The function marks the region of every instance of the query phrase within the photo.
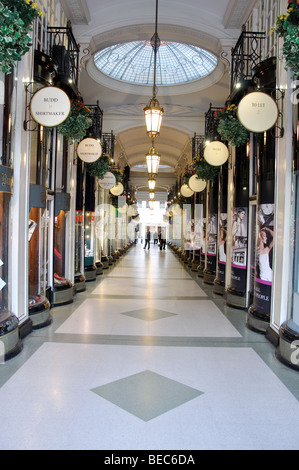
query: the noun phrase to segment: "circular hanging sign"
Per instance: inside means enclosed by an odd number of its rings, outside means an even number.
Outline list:
[[[191,197],[194,193],[195,192],[191,190],[187,184],[185,184],[181,186],[181,191],[180,189],[181,194],[185,197]]]
[[[114,174],[108,171],[109,172],[106,172],[103,179],[99,180],[99,185],[104,189],[109,189],[113,188],[116,182],[116,180]]]
[[[195,175],[194,175],[190,177],[188,184],[191,190],[195,192],[199,192],[203,191],[206,187],[206,181],[202,179],[200,179]]]
[[[32,97],[30,105],[30,111],[33,118],[36,122],[45,127],[55,127],[65,121],[70,112],[71,106],[70,99],[64,91],[56,87],[49,86],[40,89]]]
[[[250,131],[258,133],[267,131],[274,126],[278,117],[278,109],[276,103],[272,97],[263,92],[252,92],[243,97],[238,106],[237,115],[239,120],[244,127]]]
[[[210,165],[215,166],[219,166],[225,163],[227,160],[229,156],[229,151],[226,145],[219,141],[213,141],[208,144],[205,148],[204,153],[204,158]]]
[[[122,184],[122,183],[118,182],[120,183],[116,183],[110,190],[111,194],[117,196],[121,195],[123,192],[124,188]]]
[[[80,159],[85,162],[90,163],[95,162],[101,156],[102,152],[102,146],[99,140],[92,138],[85,138],[78,144],[77,149],[77,154]]]

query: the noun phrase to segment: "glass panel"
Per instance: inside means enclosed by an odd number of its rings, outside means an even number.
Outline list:
[[[156,74],[156,81],[157,85],[175,85],[197,80],[202,78],[213,72],[217,64],[217,58],[212,54],[196,46],[172,42],[162,42],[157,51]],[[115,79],[130,83],[135,83],[141,85],[152,85],[154,72],[154,57],[153,48],[149,41],[135,41],[127,43],[113,45],[95,54],[95,64],[103,73]]]
[[[8,230],[10,199],[10,195],[5,193],[0,193],[0,317],[2,321],[3,315],[8,311],[10,303],[9,294],[9,284],[8,255]]]
[[[299,331],[299,232],[298,228],[299,220],[299,174],[297,173],[294,177],[294,218],[293,222],[294,232],[293,238],[294,248],[292,274],[293,281],[292,282],[291,309],[292,307],[292,319],[294,323],[293,327]]]
[[[65,245],[65,235],[66,215],[65,211],[61,210],[56,218],[55,216],[54,225],[54,283],[59,284],[65,280],[65,258],[66,254]]]
[[[85,251],[84,256],[85,258],[84,263],[85,267],[92,266],[94,265],[95,245],[95,213],[93,212],[85,212]]]

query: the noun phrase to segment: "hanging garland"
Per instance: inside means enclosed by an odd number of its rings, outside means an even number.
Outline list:
[[[226,142],[226,141],[237,147],[244,144],[248,141],[249,137],[249,133],[247,129],[241,124],[237,116],[237,106],[233,104],[229,106],[215,112],[214,116],[219,122],[217,129],[223,141]]]
[[[90,163],[86,163],[86,169],[87,171],[90,175],[98,177],[99,179],[103,179],[105,173],[109,171],[110,167],[110,159],[109,155],[105,154],[104,154],[94,162]]]
[[[217,175],[219,170],[219,167],[210,165],[204,158],[203,156],[199,157],[195,157],[193,160],[193,164],[195,171],[195,173],[199,179],[201,179],[205,181],[213,180]]]
[[[85,137],[87,129],[92,125],[91,112],[89,108],[85,106],[81,99],[71,100],[71,110],[69,115],[65,121],[57,127],[57,131],[64,136],[71,143],[80,141]]]
[[[0,64],[2,73],[11,73],[12,69],[25,53],[29,51],[32,44],[29,33],[32,29],[32,23],[38,16],[42,16],[42,12],[37,7],[37,3],[27,0],[0,0]]]
[[[116,183],[118,183],[122,181],[123,175],[121,171],[117,168],[110,168],[109,171],[114,174],[116,181]]]
[[[294,77],[299,76],[299,8],[298,1],[290,1],[288,7],[287,14],[283,15],[279,15],[276,20],[276,27],[271,29],[270,33],[273,34],[274,32],[280,37],[284,39],[283,45],[281,49],[281,53],[282,57],[285,61],[285,68],[290,70],[293,76]]]
[[[184,183],[188,185],[189,181],[189,180],[195,173],[195,168],[190,168],[186,169],[182,176],[183,178]]]

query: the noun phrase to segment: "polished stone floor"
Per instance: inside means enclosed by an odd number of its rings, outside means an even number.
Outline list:
[[[34,331],[24,339],[24,347],[20,354],[0,366],[0,449],[53,450],[84,449],[113,450],[180,449],[184,450],[219,449],[299,449],[299,374],[278,362],[275,356],[275,348],[265,337],[246,329],[246,311],[227,307],[222,296],[214,294],[212,286],[206,285],[168,249],[162,252],[152,244],[149,251],[138,245],[132,248],[101,276],[87,285],[87,291],[77,294],[73,303],[53,309],[53,323],[48,327]]]

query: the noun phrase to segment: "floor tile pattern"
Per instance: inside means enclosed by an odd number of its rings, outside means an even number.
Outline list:
[[[34,331],[25,339],[22,353],[0,366],[0,448],[10,450],[64,450],[97,449],[101,450],[178,449],[189,450],[264,449],[271,450],[288,449],[299,450],[299,386],[298,373],[279,363],[275,357],[275,348],[266,338],[246,329],[246,311],[226,307],[223,296],[215,295],[211,286],[206,285],[179,260],[168,248],[163,253],[154,245],[148,252],[139,245],[133,247],[101,276],[87,285],[87,291],[77,294],[72,304],[53,308],[53,323],[46,328]]]

